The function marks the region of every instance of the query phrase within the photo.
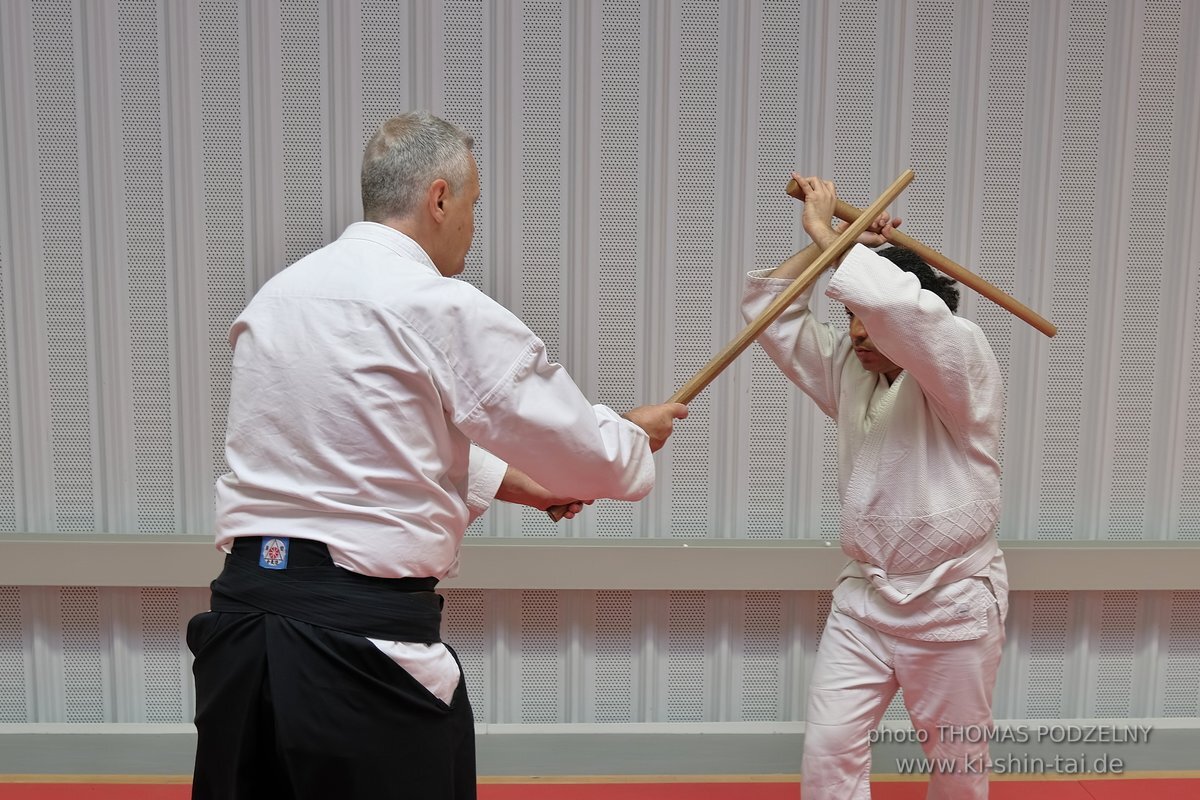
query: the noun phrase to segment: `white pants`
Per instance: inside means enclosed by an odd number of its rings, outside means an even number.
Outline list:
[[[915,729],[927,737],[922,744],[927,757],[945,766],[953,759],[951,770],[932,770],[927,800],[972,800],[988,798],[988,745],[985,737],[962,735],[967,726],[992,726],[991,700],[1005,634],[994,606],[989,615],[988,633],[976,641],[934,642],[907,639],[885,634],[837,611],[831,611],[820,643],[810,686],[802,768],[802,800],[870,800],[870,737],[900,687]]]

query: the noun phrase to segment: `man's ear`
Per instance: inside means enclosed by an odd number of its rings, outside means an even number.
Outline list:
[[[445,220],[445,211],[446,202],[449,198],[449,187],[446,180],[439,178],[432,183],[429,188],[427,194],[427,204],[429,212],[434,219],[439,223]]]

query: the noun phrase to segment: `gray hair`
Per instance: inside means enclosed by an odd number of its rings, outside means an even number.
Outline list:
[[[470,150],[474,139],[455,126],[425,111],[414,111],[386,120],[364,149],[361,176],[362,201],[365,220],[377,222],[408,217],[418,208],[429,186],[437,179],[445,179],[454,194],[463,189],[471,174]]]

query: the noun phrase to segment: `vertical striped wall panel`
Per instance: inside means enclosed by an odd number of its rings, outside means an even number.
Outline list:
[[[454,590],[449,590],[444,635],[461,660],[478,723],[802,722],[809,671],[829,605],[828,592]],[[189,656],[182,635],[187,619],[207,605],[206,590],[158,588],[26,587],[0,589],[0,723],[47,722],[188,722],[194,712]],[[1196,592],[1043,592],[1014,593],[1005,653],[997,684],[995,704],[997,719],[1180,718],[1200,716],[1196,647],[1200,632],[1200,595]],[[906,718],[899,696],[884,718]]]
[[[834,177],[848,201],[862,206],[907,166],[917,175],[895,206],[907,230],[1052,318],[1060,334],[1048,340],[980,297],[965,296],[962,311],[986,330],[1007,378],[1002,539],[1200,539],[1200,109],[1192,96],[1200,69],[1200,7],[1181,0],[970,0],[785,0],[418,1],[350,0],[29,0],[0,9],[0,532],[203,533],[212,527],[212,482],[221,472],[229,367],[228,327],[258,285],[359,217],[357,174],[361,148],[381,120],[408,107],[431,107],[474,135],[483,188],[474,247],[463,277],[518,311],[593,398],[619,409],[665,399],[741,327],[737,300],[745,270],[773,266],[805,242],[795,203],[782,193],[791,170]],[[482,722],[791,720],[804,716],[804,685],[829,597],[820,593],[461,592],[453,592],[446,627],[459,649]],[[471,528],[470,536],[829,538],[837,531],[833,428],[755,347],[703,392],[659,461],[659,488],[641,505],[599,502],[571,524],[555,526],[533,510],[498,507]],[[192,713],[181,624],[206,601],[187,589],[0,588],[0,721],[183,721]],[[1017,595],[998,695],[998,716],[1197,716],[1195,592],[1036,593]],[[819,295],[816,308],[838,326],[845,316]]]

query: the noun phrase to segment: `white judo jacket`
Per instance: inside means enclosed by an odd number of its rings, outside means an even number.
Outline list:
[[[834,607],[882,631],[910,638],[940,641],[970,640],[984,635],[989,607],[998,602],[1001,620],[1007,609],[1007,576],[995,535],[1001,503],[998,445],[1005,402],[1000,368],[983,333],[975,323],[954,315],[939,297],[921,288],[918,279],[865,247],[856,244],[830,279],[826,293],[860,318],[877,350],[904,370],[890,386],[885,376],[865,370],[854,353],[849,336],[818,320],[810,312],[811,287],[760,336],[759,342],[775,363],[837,423],[841,500],[840,544],[851,560],[834,593]],[[748,274],[741,308],[747,320],[757,317],[791,281],[769,278],[766,270]]]

